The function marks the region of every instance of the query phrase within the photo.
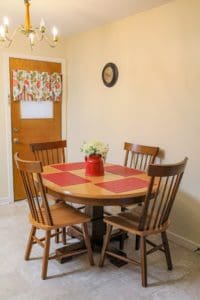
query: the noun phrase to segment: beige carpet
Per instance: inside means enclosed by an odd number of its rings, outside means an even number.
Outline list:
[[[41,299],[56,300],[60,299],[79,300],[127,300],[132,299],[136,300],[140,299],[151,300],[172,300],[176,299],[187,300],[200,300],[200,255],[183,248],[172,243],[170,245],[174,267],[174,271],[167,271],[165,260],[162,253],[156,253],[148,257],[148,273],[149,287],[145,289],[141,287],[139,268],[130,265],[126,265],[120,268],[113,266],[107,259],[104,268],[99,269],[97,265],[98,264],[99,254],[95,254],[95,260],[96,266],[92,267],[89,266],[86,255],[74,257],[72,261],[61,265],[53,259],[49,263],[48,273],[49,279],[43,281],[40,279],[41,265],[41,249],[37,245],[33,247],[32,257],[37,258],[28,262],[23,260],[25,246],[30,227],[27,220],[27,207],[25,202],[20,202],[14,205],[6,205],[0,206],[0,300],[9,299]],[[129,239],[126,245],[129,251],[134,248],[134,239]],[[137,252],[133,252],[137,257]]]

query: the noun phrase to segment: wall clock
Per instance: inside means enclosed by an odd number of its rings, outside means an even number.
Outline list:
[[[111,87],[117,82],[118,76],[118,70],[117,66],[113,63],[107,63],[104,67],[102,71],[102,78],[103,82],[107,87]]]

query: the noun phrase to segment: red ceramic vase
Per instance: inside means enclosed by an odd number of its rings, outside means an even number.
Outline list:
[[[90,155],[89,157],[85,157],[86,165],[86,176],[103,176],[104,174],[104,169],[103,160],[101,156],[102,155]]]

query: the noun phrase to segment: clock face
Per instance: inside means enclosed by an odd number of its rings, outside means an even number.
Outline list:
[[[113,69],[109,66],[105,69],[104,74],[104,80],[108,83],[110,83],[112,81],[114,73],[113,75]]]
[[[109,63],[105,65],[102,72],[102,79],[104,83],[107,87],[112,87],[116,82],[118,78],[118,71],[117,66],[113,63]]]

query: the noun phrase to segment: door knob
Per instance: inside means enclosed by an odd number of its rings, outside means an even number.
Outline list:
[[[19,132],[19,129],[14,127],[13,130],[14,134],[15,133]]]
[[[13,138],[13,143],[16,144],[20,144],[20,142],[18,138]]]

